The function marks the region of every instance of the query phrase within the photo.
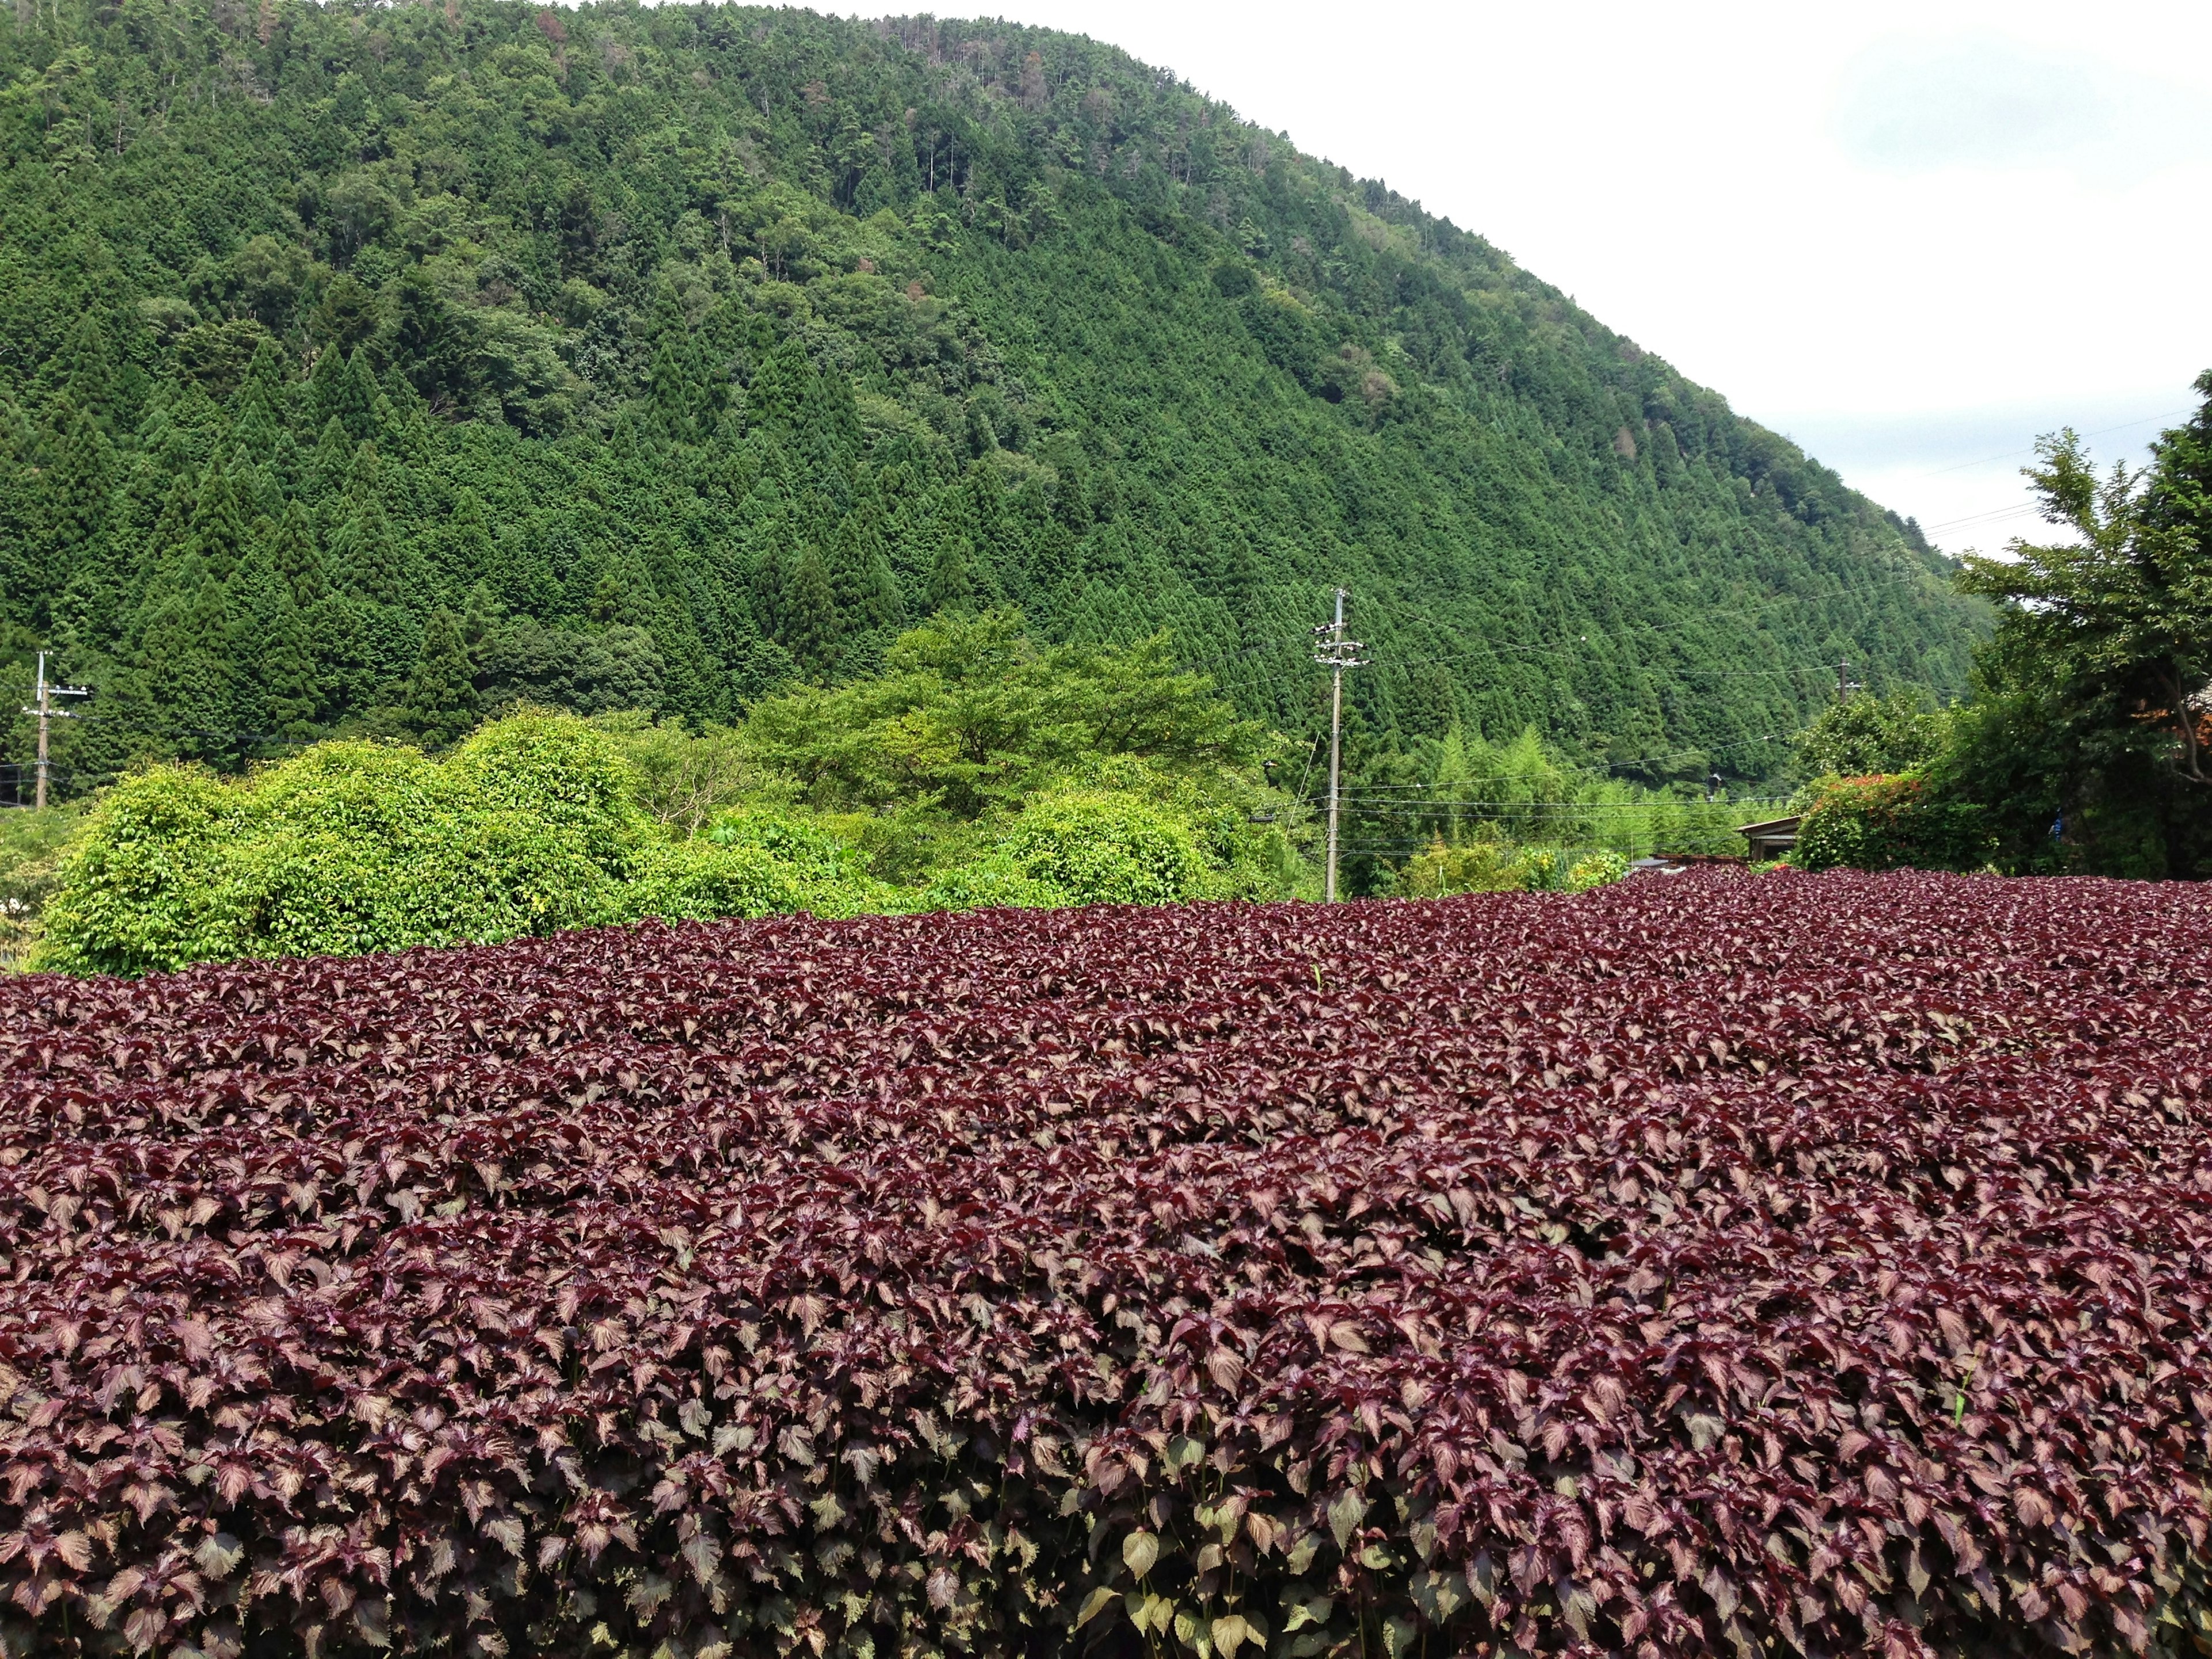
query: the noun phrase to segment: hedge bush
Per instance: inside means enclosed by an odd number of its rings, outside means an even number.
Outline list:
[[[1874,871],[1907,867],[1939,870],[1973,870],[1986,865],[1995,846],[1984,811],[1978,805],[1946,798],[1920,770],[1898,774],[1825,781],[1816,787],[1815,801],[1805,814],[1790,862],[1806,871],[1842,867]]]
[[[1168,903],[1200,897],[1208,867],[1190,824],[1180,816],[1135,797],[1100,790],[1067,790],[1035,799],[1012,822],[1000,842],[1006,862],[1026,878],[1056,889],[1074,903]]]
[[[358,741],[326,743],[242,780],[227,781],[193,765],[163,765],[126,778],[102,798],[62,866],[32,965],[65,971],[140,974],[232,957],[350,954],[472,941],[488,942],[651,917],[678,921],[809,912],[825,916],[987,907],[1166,902],[1242,895],[1267,884],[1250,849],[1271,845],[1147,795],[1108,787],[1064,786],[949,841],[944,866],[905,885],[877,878],[844,820],[819,821],[799,808],[726,810],[691,838],[678,840],[637,806],[631,772],[607,733],[573,716],[530,710],[486,726],[441,761],[404,746]]]
[[[124,779],[102,799],[64,863],[33,966],[67,971],[136,974],[240,956],[341,954],[544,933],[636,915],[631,878],[643,872],[658,833],[630,801],[622,767],[601,735],[570,716],[528,713],[486,726],[441,763],[407,747],[348,741],[322,744],[240,781],[227,782],[197,767],[166,764]]]

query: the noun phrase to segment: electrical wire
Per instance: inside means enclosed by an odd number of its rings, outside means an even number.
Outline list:
[[[1813,595],[1778,595],[1758,605],[1705,611],[1679,629],[1662,629],[1656,624],[1636,624],[1636,634],[1578,634],[1576,647],[1600,642],[1624,646],[1643,645],[1681,632],[1705,631],[1717,617],[1755,616],[1782,606],[1814,603],[1823,599],[1850,599],[1896,586],[1926,585],[1934,573],[1908,574]],[[1486,655],[1587,659],[1592,653],[1573,647],[1557,645],[1518,646],[1486,641],[1480,645],[1423,658],[1388,657],[1376,665],[1401,672]],[[1377,594],[1354,599],[1355,605],[1370,605],[1408,616],[1425,624],[1438,625],[1441,619]],[[1705,670],[1686,667],[1677,672],[1703,674],[1706,678],[1762,677],[1796,672],[1789,668],[1752,670]],[[1287,674],[1261,674],[1240,680],[1217,683],[1217,690],[1229,691],[1264,684],[1288,683],[1293,677]],[[1817,670],[1824,675],[1830,665],[1823,662]]]
[[[2038,453],[2036,447],[2032,446],[1980,459],[1960,463],[1908,476],[1922,477],[1936,477],[1978,466],[1993,465],[2001,461]],[[2185,409],[2140,418],[2075,435],[2086,439],[2160,422],[2179,418],[2193,412],[2191,409]]]

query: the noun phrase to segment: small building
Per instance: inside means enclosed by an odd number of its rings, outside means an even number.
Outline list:
[[[1802,815],[1793,816],[1737,827],[1737,833],[1744,836],[1748,845],[1750,857],[1753,861],[1765,862],[1778,859],[1793,848],[1796,842]]]

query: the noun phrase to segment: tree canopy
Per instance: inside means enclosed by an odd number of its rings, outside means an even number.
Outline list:
[[[2051,523],[2069,536],[2048,543],[2014,542],[2008,558],[1971,560],[1960,584],[2001,602],[1996,633],[1978,658],[1973,699],[1960,709],[1936,775],[1949,792],[1988,809],[2004,866],[2154,877],[2212,874],[2212,370],[2196,381],[2203,404],[2191,421],[2160,435],[2147,467],[2098,472],[2070,429],[2045,441],[2029,473]]]

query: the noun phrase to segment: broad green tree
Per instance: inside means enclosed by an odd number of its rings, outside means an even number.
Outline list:
[[[2005,559],[1971,556],[1960,584],[1966,590],[2008,603],[2003,625],[2069,697],[2099,706],[2114,727],[2133,727],[2191,782],[2212,787],[2212,758],[2205,754],[2206,683],[2212,676],[2212,547],[2205,540],[2203,489],[2182,466],[2190,441],[2161,441],[2148,469],[2115,465],[2101,477],[2094,469],[2077,435],[2069,429],[2039,445],[2039,462],[2027,471],[2051,523],[2073,532],[2073,539],[2038,544],[2016,539]]]

